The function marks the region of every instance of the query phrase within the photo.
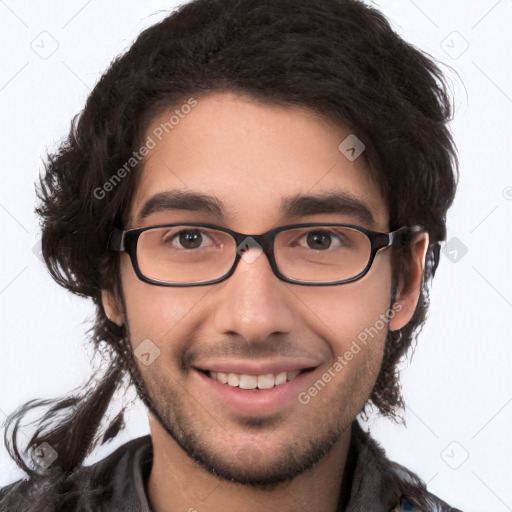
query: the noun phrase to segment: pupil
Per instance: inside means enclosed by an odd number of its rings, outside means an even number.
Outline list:
[[[331,243],[330,235],[327,235],[323,232],[313,232],[308,234],[307,240],[309,245],[311,246],[310,242],[313,242],[313,244],[321,244],[311,248],[315,249],[325,249],[330,247]]]
[[[202,237],[198,231],[186,231],[181,233],[180,232],[179,240],[181,245],[186,248],[196,248],[200,245]]]

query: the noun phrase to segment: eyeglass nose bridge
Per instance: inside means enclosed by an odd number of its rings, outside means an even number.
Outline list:
[[[273,245],[276,233],[273,231],[258,235],[254,235],[238,233],[233,233],[236,245],[236,256],[232,268],[227,277],[234,273],[240,260],[243,259],[247,263],[251,263],[257,259],[260,254],[256,253],[249,253],[250,249],[259,249],[266,257],[275,276],[281,279],[281,276],[276,264],[273,252]]]

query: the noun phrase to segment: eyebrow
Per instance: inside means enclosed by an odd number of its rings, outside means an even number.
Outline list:
[[[334,192],[315,195],[304,195],[298,194],[288,198],[283,198],[280,210],[282,214],[289,217],[302,216],[321,213],[329,213],[351,215],[366,224],[375,225],[375,218],[366,204],[351,194],[344,192]]]
[[[142,221],[151,214],[168,211],[179,210],[193,211],[205,213],[218,217],[220,220],[224,220],[224,210],[223,203],[218,198],[197,192],[173,190],[175,191],[168,191],[157,194],[150,198],[143,206],[137,217],[138,221]]]
[[[361,200],[346,192],[333,192],[314,195],[305,195],[299,194],[281,199],[280,214],[285,218],[325,213],[344,214],[352,216],[366,224],[375,225],[375,219],[370,210]],[[220,220],[225,221],[225,209],[222,201],[215,197],[199,192],[175,190],[158,193],[145,202],[136,219],[140,222],[150,215],[156,213],[177,210],[200,212],[215,216]]]

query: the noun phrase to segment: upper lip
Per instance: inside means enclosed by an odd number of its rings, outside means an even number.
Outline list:
[[[292,372],[298,370],[303,370],[316,368],[319,364],[303,359],[292,359],[288,358],[285,360],[259,361],[212,360],[195,366],[196,369],[207,372],[216,372],[231,373],[251,375],[255,375],[278,374],[284,372]]]

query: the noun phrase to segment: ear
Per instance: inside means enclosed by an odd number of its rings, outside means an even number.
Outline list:
[[[115,323],[120,326],[124,323],[124,319],[123,310],[120,299],[112,291],[102,290],[102,301],[103,307],[109,320]]]
[[[395,299],[395,303],[393,308],[397,313],[390,319],[389,328],[392,331],[400,329],[406,325],[411,320],[417,305],[419,298],[423,281],[425,262],[429,239],[428,233],[424,232],[417,235],[411,243],[411,259],[406,283],[403,276],[400,276],[399,283],[399,291]]]

